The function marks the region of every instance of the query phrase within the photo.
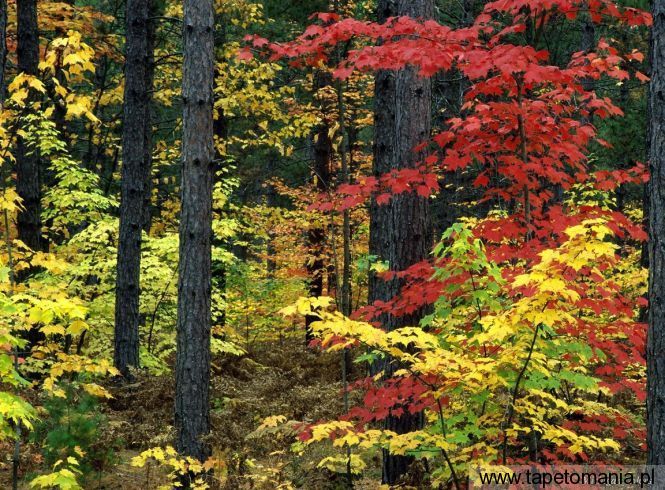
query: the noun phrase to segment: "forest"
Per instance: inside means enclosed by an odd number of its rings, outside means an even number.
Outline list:
[[[516,475],[520,468],[665,468],[665,16],[663,0],[0,0],[0,489],[197,489],[230,490],[441,489],[496,488],[476,479],[479,468],[499,468]],[[649,484],[665,489],[665,469]],[[537,488],[601,488],[605,486],[544,486]]]

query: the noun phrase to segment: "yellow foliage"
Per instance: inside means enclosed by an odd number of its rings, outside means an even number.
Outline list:
[[[595,354],[583,339],[570,339],[555,333],[565,327],[574,326],[589,313],[579,306],[580,284],[584,281],[587,297],[593,297],[607,282],[617,280],[608,265],[623,268],[616,254],[617,246],[608,240],[612,233],[603,219],[589,219],[566,230],[567,239],[557,249],[542,251],[540,260],[513,278],[507,286],[514,290],[510,301],[500,298],[486,277],[468,284],[470,297],[480,298],[492,306],[472,320],[478,328],[470,334],[467,326],[470,318],[478,314],[478,303],[447,305],[443,321],[435,314],[432,323],[440,329],[435,333],[416,327],[404,327],[387,332],[368,323],[347,318],[338,312],[329,310],[331,302],[321,304],[318,298],[303,298],[280,312],[286,315],[316,315],[318,320],[310,325],[324,346],[336,340],[329,349],[334,350],[359,344],[369,352],[389,355],[400,364],[391,376],[435,380],[427,383],[428,394],[436,400],[447,399],[440,412],[426,413],[430,428],[403,434],[357,428],[351,421],[334,421],[313,425],[307,444],[333,439],[334,447],[383,448],[398,456],[420,451],[441,451],[448,455],[452,465],[462,474],[470,461],[492,463],[501,455],[504,437],[510,440],[536,432],[542,443],[567,448],[572,454],[619,451],[619,444],[611,438],[580,434],[562,427],[568,413],[579,413],[617,416],[615,409],[596,401],[599,392],[603,391],[588,364]],[[461,228],[457,240],[446,250],[452,255],[472,262],[472,274],[485,268],[500,279],[495,265],[483,262],[483,247]],[[634,273],[623,272],[630,288],[643,288],[644,272]],[[549,387],[557,387],[574,379],[575,394],[568,399]],[[588,282],[585,278],[591,274],[600,279]],[[479,296],[478,284],[488,288]],[[446,427],[449,416],[458,421]],[[601,321],[612,322],[611,317],[600,316]],[[584,275],[570,274],[584,269]]]

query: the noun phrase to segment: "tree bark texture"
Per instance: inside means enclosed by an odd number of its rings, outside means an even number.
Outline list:
[[[16,152],[16,182],[17,194],[21,197],[23,209],[18,213],[17,222],[18,238],[34,251],[44,251],[48,249],[48,244],[42,235],[41,210],[41,173],[39,152],[22,137],[18,137]],[[39,35],[37,19],[37,0],[17,0],[17,51],[18,71],[34,76],[38,75],[39,55]],[[28,104],[33,100],[29,99]]]
[[[209,432],[209,391],[210,369],[212,196],[214,169],[213,110],[214,59],[214,13],[212,0],[184,0],[183,40],[184,52],[183,76],[182,199],[180,231],[176,370],[175,425],[177,432],[177,449],[182,454],[205,460],[210,454],[210,449],[204,438]]]
[[[126,48],[122,156],[120,221],[117,263],[115,319],[114,362],[116,367],[126,378],[129,374],[129,366],[139,366],[140,276],[142,232],[145,225],[146,215],[150,213],[146,208],[150,201],[150,183],[152,145],[150,108],[153,82],[153,66],[154,36],[151,31],[151,0],[127,0],[126,11]]]
[[[324,193],[328,191],[331,177],[332,143],[329,132],[330,128],[330,123],[326,117],[333,109],[322,90],[332,86],[332,77],[328,72],[316,71],[314,81],[315,89],[320,93],[319,102],[321,112],[324,116],[315,133],[314,152],[314,177],[317,193]],[[326,263],[324,256],[326,237],[326,231],[323,222],[310,226],[307,234],[309,255],[306,267],[309,280],[309,297],[318,297],[323,295],[324,277],[327,271]],[[310,325],[318,319],[316,315],[307,315],[305,319],[306,331],[306,343],[309,344],[313,337]]]
[[[0,0],[0,109],[4,107],[5,95],[5,71],[7,55],[7,0]]]
[[[650,112],[650,163],[651,179],[649,185],[649,322],[647,345],[647,464],[654,465],[665,464],[665,0],[653,0],[653,24],[651,42],[651,60],[652,64],[649,100]]]
[[[397,71],[384,71],[377,73],[375,81],[375,122],[374,175],[384,175],[393,169],[412,167],[422,160],[424,155],[414,152],[414,147],[430,138],[431,122],[431,80],[418,76],[415,69],[410,67]],[[379,205],[373,200],[370,206],[370,253],[387,262],[392,271],[401,271],[427,258],[431,249],[431,231],[428,199],[411,192],[393,197],[387,205]],[[434,8],[432,0],[379,0],[378,21],[383,22],[389,17],[397,15],[407,15],[416,18],[433,18]],[[371,275],[369,286],[369,304],[379,300],[386,301],[396,296],[404,285],[400,278],[386,281]],[[394,484],[407,470],[412,458],[391,455],[384,451],[383,466],[383,483]],[[385,428],[401,434],[417,429],[422,425],[422,414],[407,414],[401,417],[388,417]],[[421,310],[411,315],[401,317],[385,316],[380,320],[385,329],[390,330],[408,325],[417,325],[424,314]],[[374,368],[384,369],[388,378],[396,367],[392,361]]]

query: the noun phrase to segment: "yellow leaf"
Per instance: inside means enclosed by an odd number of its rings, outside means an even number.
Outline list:
[[[45,93],[46,89],[43,83],[38,78],[32,77],[28,79],[28,85],[32,88],[33,88],[42,93]]]
[[[70,334],[74,335],[78,335],[82,333],[84,331],[89,329],[89,326],[84,321],[80,320],[74,320],[69,326],[67,330]]]
[[[53,335],[57,334],[59,335],[63,335],[66,333],[65,328],[61,325],[54,324],[50,325],[46,325],[40,328],[41,332],[45,334],[46,335]]]

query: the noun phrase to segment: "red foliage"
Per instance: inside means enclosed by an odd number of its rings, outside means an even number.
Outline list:
[[[592,141],[607,146],[597,135],[591,119],[620,116],[623,112],[608,98],[598,96],[582,81],[607,77],[625,81],[630,76],[626,66],[644,61],[641,53],[622,54],[608,42],[601,39],[594,53],[575,53],[566,67],[550,65],[548,52],[513,42],[531,21],[541,25],[559,15],[573,21],[582,9],[589,12],[594,22],[612,20],[633,25],[650,25],[651,19],[647,13],[631,8],[623,8],[608,0],[550,0],[535,2],[528,0],[498,0],[487,4],[472,26],[457,29],[408,17],[391,18],[382,24],[341,18],[331,13],[316,16],[323,24],[312,24],[295,41],[279,45],[258,37],[247,37],[253,49],[276,59],[289,59],[293,66],[317,65],[328,60],[336,44],[362,38],[368,43],[350,52],[333,74],[344,79],[354,71],[396,70],[413,65],[424,78],[453,68],[470,81],[461,116],[448,119],[443,130],[424,143],[432,148],[431,155],[414,168],[395,170],[386,175],[361,177],[356,183],[342,185],[334,196],[323,196],[317,210],[342,210],[360,205],[372,197],[380,206],[388,203],[393,196],[410,191],[426,197],[438,191],[438,181],[448,172],[473,168],[477,175],[472,185],[485,190],[483,200],[510,204],[511,215],[481,223],[474,232],[485,243],[489,260],[506,264],[521,264],[504,272],[513,276],[539,259],[540,251],[557,247],[566,237],[563,230],[589,218],[608,217],[611,230],[621,239],[645,240],[645,231],[622,214],[584,205],[572,214],[554,196],[554,189],[569,190],[576,184],[587,183],[604,192],[629,183],[642,184],[649,178],[643,164],[624,170],[590,172],[586,161]],[[632,392],[638,400],[644,400],[644,384],[625,379],[625,373],[630,364],[643,363],[645,330],[642,324],[617,319],[632,317],[634,305],[622,295],[619,286],[611,283],[591,296],[583,284],[601,279],[590,271],[578,271],[581,298],[577,306],[598,315],[602,313],[618,318],[601,332],[594,325],[581,320],[560,333],[587,340],[591,348],[604,353],[604,359],[597,358],[595,373],[612,393]],[[432,262],[422,262],[406,270],[384,273],[384,279],[400,278],[402,285],[401,294],[386,302],[378,301],[353,315],[370,321],[382,314],[406,315],[435,302],[452,285],[465,283],[469,278],[459,274],[441,282],[431,280],[434,270]],[[429,407],[435,401],[422,396],[427,390],[420,380],[405,377],[385,381],[377,386],[368,379],[359,386],[364,390],[364,406],[353,408],[347,416],[365,423],[409,411],[414,412]],[[615,420],[611,428],[598,416],[568,421],[565,426],[596,433],[609,430],[620,440],[640,430]],[[542,454],[550,460],[587,460],[587,454],[575,455],[563,447],[554,454],[546,449]],[[648,79],[637,70],[632,70],[639,81]],[[501,19],[513,18],[507,25]],[[523,288],[518,294],[531,294]]]
[[[386,419],[390,415],[399,416],[406,412],[417,413],[427,408],[434,409],[437,402],[429,395],[430,389],[422,381],[412,377],[388,379],[378,385],[371,377],[356,383],[355,387],[363,389],[364,393],[362,406],[353,407],[344,419],[353,419],[360,422],[367,423]]]

